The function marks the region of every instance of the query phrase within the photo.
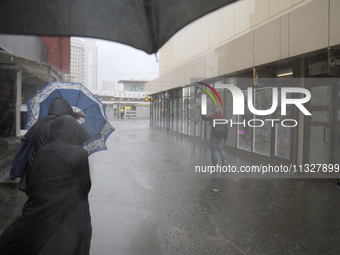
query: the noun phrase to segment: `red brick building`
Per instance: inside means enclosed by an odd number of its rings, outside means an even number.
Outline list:
[[[56,69],[59,73],[63,75],[66,74],[70,74],[70,37],[59,37],[41,36],[41,37],[43,41],[46,45],[48,49],[48,64]]]

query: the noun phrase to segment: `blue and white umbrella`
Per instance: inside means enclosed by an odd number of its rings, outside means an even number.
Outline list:
[[[28,120],[25,128],[28,129],[32,127],[37,121],[40,118],[48,115],[48,110],[53,99],[57,97],[64,98],[71,106],[74,112],[79,112],[86,116],[77,120],[84,127],[91,136],[91,137],[88,141],[84,143],[84,147],[89,153],[89,155],[94,152],[101,150],[106,150],[107,148],[105,144],[106,140],[111,133],[115,130],[107,120],[104,107],[101,101],[83,85],[79,83],[63,82],[50,82],[39,92],[27,102],[28,114]]]

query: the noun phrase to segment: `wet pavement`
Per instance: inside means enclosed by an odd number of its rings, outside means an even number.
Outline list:
[[[92,154],[89,159],[91,172],[92,186],[89,199],[92,219],[93,233],[91,245],[91,255],[113,255],[195,254],[340,254],[340,226],[338,222],[340,215],[340,190],[332,183],[316,179],[284,178],[224,178],[220,175],[202,176],[195,173],[195,165],[210,164],[210,149],[203,142],[173,135],[149,126],[149,121],[145,119],[127,119],[111,122],[116,130],[107,141],[108,150]],[[24,200],[24,195],[16,192],[14,188],[1,186],[0,192],[8,192],[0,205],[1,229],[16,215]],[[240,164],[253,164],[249,160],[228,154],[228,162]]]
[[[107,142],[109,150],[91,155],[90,159],[93,185],[90,197],[93,229],[91,254],[137,254],[141,255],[158,254],[339,254],[340,227],[337,223],[340,213],[340,192],[333,183],[312,179],[269,179],[201,178],[193,172],[195,162],[210,164],[210,150],[202,143],[185,138],[177,137],[160,130],[150,128],[146,120],[126,120],[111,122],[116,129]],[[246,160],[228,154],[228,160],[243,164],[251,164]]]

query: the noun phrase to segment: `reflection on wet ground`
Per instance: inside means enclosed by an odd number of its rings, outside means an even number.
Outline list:
[[[338,243],[340,235],[340,228],[337,223],[337,219],[340,215],[340,192],[334,184],[314,179],[296,179],[220,178],[201,178],[192,173],[196,162],[210,165],[210,150],[199,142],[171,135],[166,132],[149,127],[147,120],[111,121],[116,130],[107,141],[108,151],[93,154],[90,158],[91,171],[93,184],[90,196],[93,229],[92,254],[338,254],[340,250]],[[240,164],[252,164],[247,160],[228,155],[230,161],[236,161]]]
[[[22,192],[18,191],[17,186],[17,184],[13,183],[0,183],[0,233],[19,215],[21,214],[21,210],[23,205],[26,200],[26,195]]]

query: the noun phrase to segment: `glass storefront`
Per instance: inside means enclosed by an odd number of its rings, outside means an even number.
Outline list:
[[[268,83],[257,87],[252,84],[252,79],[245,79],[240,82],[235,77],[220,79],[207,84],[214,87],[218,84],[233,84],[238,85],[244,97],[244,115],[233,115],[233,95],[229,89],[221,88],[216,88],[216,91],[220,97],[222,102],[223,116],[229,122],[229,135],[225,146],[233,149],[240,150],[262,156],[274,158],[278,160],[291,161],[292,159],[293,142],[295,129],[288,127],[282,126],[281,122],[285,119],[295,119],[295,113],[292,106],[287,105],[285,117],[281,115],[281,88],[284,86],[296,86],[292,83],[286,84],[282,82],[274,85]],[[171,130],[182,134],[197,137],[202,139],[209,140],[211,127],[207,121],[196,122],[191,119],[190,113],[190,109],[196,105],[201,103],[201,95],[207,93],[197,88],[197,84],[191,84],[191,86],[171,90],[167,99],[163,96],[159,94],[159,99],[152,103],[152,108],[151,113],[152,119],[152,123],[162,127],[167,127]],[[273,87],[276,87],[278,92],[278,99],[277,110],[273,113],[269,115],[254,115],[250,110],[248,106],[248,92],[247,87],[252,88],[253,93],[253,97],[251,102],[256,110],[267,110],[272,108],[273,100]],[[316,109],[312,120],[315,122],[327,120],[328,112],[318,108]],[[329,98],[329,92],[323,89],[322,98],[316,98],[314,103],[321,102],[328,105],[327,100],[322,100]],[[313,94],[317,93],[315,89],[319,90],[322,88],[312,88]],[[216,97],[216,105],[221,104]],[[287,99],[293,96],[287,93]],[[210,100],[209,94],[206,100]],[[268,121],[269,118],[276,121]],[[169,112],[169,118],[166,117]],[[230,125],[231,121],[234,125]]]

